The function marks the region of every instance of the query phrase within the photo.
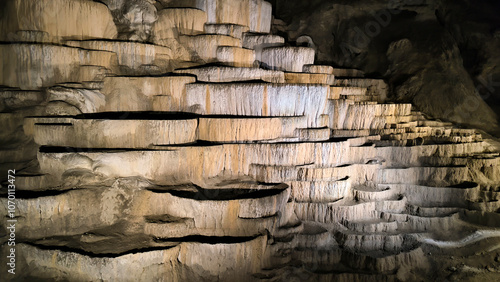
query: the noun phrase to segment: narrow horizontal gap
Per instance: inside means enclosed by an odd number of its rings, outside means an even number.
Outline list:
[[[221,236],[212,236],[194,235],[190,235],[190,236],[170,238],[158,238],[154,240],[157,242],[193,242],[205,244],[232,244],[243,243],[248,242],[258,237],[258,236],[243,237]]]
[[[81,148],[69,147],[49,146],[41,146],[39,150],[40,153],[109,153],[129,152],[132,151],[171,151],[169,150],[140,149],[134,148]]]
[[[192,113],[182,112],[159,112],[148,111],[144,112],[110,112],[92,113],[82,114],[75,116],[75,119],[98,119],[121,120],[178,120],[195,119],[200,116]]]
[[[16,199],[32,199],[44,197],[55,196],[61,195],[73,190],[77,190],[76,189],[56,190],[33,191],[27,190],[22,190],[16,189],[15,191],[15,195]],[[1,189],[0,192],[0,198],[7,198],[8,196],[8,190],[6,189]]]
[[[49,251],[58,251],[63,252],[74,253],[86,256],[98,258],[115,258],[126,255],[132,254],[145,253],[153,251],[157,251],[166,250],[173,247],[152,247],[137,249],[133,249],[125,252],[117,253],[96,253],[88,251],[83,250],[78,248],[74,248],[65,246],[52,246],[32,243],[30,242],[21,242],[23,243],[42,250]]]
[[[188,112],[170,112],[148,111],[137,112],[109,112],[91,113],[81,114],[74,116],[42,116],[30,117],[33,118],[44,118],[51,119],[49,118],[58,119],[64,118],[83,119],[93,119],[116,120],[183,120],[203,118],[220,119],[259,119],[282,118],[297,118],[304,117],[299,115],[291,116],[263,116],[257,115],[253,116],[243,115],[204,115]],[[54,123],[47,123],[36,123],[43,125],[51,125]]]
[[[196,190],[171,190],[151,189],[147,189],[152,192],[157,193],[168,193],[172,195],[177,197],[191,199],[199,201],[225,201],[232,200],[251,199],[255,199],[269,197],[277,195],[282,192],[286,189],[242,189],[235,188],[223,189],[205,189],[200,187],[196,187]]]
[[[464,182],[449,186],[449,188],[459,188],[468,189],[477,187],[478,185],[477,183],[468,181],[466,181]]]
[[[35,123],[35,125],[42,126],[73,126],[73,124],[71,123]]]

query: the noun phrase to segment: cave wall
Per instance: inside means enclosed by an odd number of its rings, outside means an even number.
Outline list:
[[[316,59],[321,62],[348,68],[358,68],[373,76],[384,79],[389,83],[390,89],[389,98],[394,101],[411,102],[420,110],[435,117],[465,125],[480,128],[491,133],[498,134],[498,119],[500,100],[500,73],[499,64],[500,44],[499,27],[500,21],[498,1],[456,1],[436,0],[344,1],[340,0],[328,1],[291,1],[273,0],[275,18],[273,31],[282,35],[292,42],[305,35],[310,36],[317,51]]]
[[[408,103],[387,102],[388,88],[382,77],[408,88],[403,100],[424,103],[433,111],[444,110],[427,95],[409,95],[423,84],[450,90],[439,98],[460,105],[454,97],[470,98],[471,81],[448,82],[450,76],[466,76],[460,46],[448,32],[433,34],[442,62],[426,51],[424,43],[403,37],[390,41],[379,51],[370,39],[362,49],[344,48],[357,55],[342,57],[342,51],[327,53],[335,42],[320,43],[313,30],[291,39],[289,25],[276,20],[271,34],[271,4],[261,0],[49,0],[5,0],[1,6],[0,79],[0,213],[0,278],[10,281],[412,281],[499,280],[500,208],[500,145],[475,130],[431,118]],[[320,1],[307,3],[319,9],[316,14],[326,25],[337,10],[328,10]],[[330,55],[345,60],[332,65],[366,65],[365,71],[319,64]],[[346,16],[364,22],[363,7],[345,5]],[[335,38],[356,44],[355,33]],[[377,68],[386,68],[399,75],[378,75]],[[430,59],[432,68],[413,63]],[[428,19],[428,30],[441,26]],[[462,83],[464,90],[456,93],[456,83]],[[398,101],[393,91],[388,98]]]

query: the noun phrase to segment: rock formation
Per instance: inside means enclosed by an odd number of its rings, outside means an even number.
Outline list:
[[[498,1],[486,0],[361,0],[357,1],[343,0],[296,1],[292,0],[270,0],[275,6],[276,19],[273,23],[273,31],[285,37],[290,41],[303,42],[303,37],[308,37],[316,47],[316,59],[323,64],[331,64],[338,67],[361,69],[371,76],[385,79],[390,89],[389,96],[393,102],[410,102],[421,111],[440,119],[481,129],[500,137],[498,123],[500,116],[500,79],[498,54],[500,53],[500,44],[498,27],[500,22]]]
[[[362,71],[315,64],[315,47],[287,45],[284,37],[270,34],[272,17],[270,4],[262,0],[150,1],[110,1],[96,2],[83,0],[31,1],[7,0],[4,4],[0,26],[4,34],[0,48],[3,67],[0,71],[0,99],[2,193],[0,211],[7,216],[1,221],[2,276],[13,281],[39,280],[104,281],[308,281],[437,280],[469,278],[499,279],[500,207],[500,145],[477,131],[430,118],[408,104],[387,102],[388,86],[383,80],[367,78]],[[15,250],[15,274],[9,273],[9,256]],[[15,178],[9,182],[7,171],[16,169]],[[15,231],[9,230],[9,220],[15,220]],[[15,195],[15,209],[11,209],[11,195]],[[56,19],[52,13],[63,13],[65,17]],[[8,245],[14,235],[15,247]],[[403,42],[393,48],[405,48]]]

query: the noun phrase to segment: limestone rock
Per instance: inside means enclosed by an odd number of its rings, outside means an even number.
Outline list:
[[[61,16],[68,26],[47,25],[45,11],[25,11],[27,7],[60,7],[62,11],[82,8],[81,13],[102,13],[102,4],[81,0],[35,3],[10,0],[3,4],[9,12],[23,10],[0,19],[1,29],[14,28],[23,43],[0,43],[0,55],[4,62],[0,75],[0,170],[16,170],[15,177],[0,174],[0,213],[16,219],[16,275],[7,274],[7,280],[242,281],[267,280],[405,281],[471,279],[444,271],[460,264],[474,270],[478,280],[493,280],[492,264],[499,239],[500,181],[500,146],[491,137],[476,130],[433,119],[408,104],[385,101],[397,95],[413,95],[418,81],[432,76],[432,54],[443,51],[452,73],[463,75],[455,43],[446,41],[464,27],[449,29],[449,34],[423,47],[413,39],[403,40],[393,23],[371,44],[350,50],[356,53],[352,66],[340,58],[333,63],[325,58],[340,56],[334,46],[355,40],[351,28],[366,18],[366,10],[379,11],[381,0],[364,5],[347,3],[287,1],[288,8],[303,7],[294,17],[304,20],[293,26],[274,18],[273,29],[278,35],[268,34],[272,5],[261,0],[104,0],[118,29],[118,36],[105,37],[103,23],[109,22],[109,11],[90,24],[87,18],[75,29],[77,17]],[[436,29],[454,22],[447,17],[447,0],[429,14],[433,1],[418,4],[396,3],[401,15],[391,19],[402,28],[413,22],[412,15]],[[8,266],[12,228],[6,223],[0,224],[1,263]],[[27,15],[30,23],[38,23],[31,30],[17,30],[16,21]],[[466,36],[459,50],[467,53],[474,40]],[[314,21],[323,27],[315,31],[303,24]],[[443,24],[436,28],[431,18],[438,16]],[[318,7],[325,10],[309,15],[310,7]],[[487,60],[481,70],[492,66],[493,60]],[[15,209],[11,204],[15,185]],[[441,83],[446,73],[435,76]],[[366,57],[367,52],[385,56]],[[333,24],[335,41],[330,43]],[[331,33],[318,38],[324,29]],[[272,3],[283,8],[282,0]],[[15,25],[6,27],[6,18]],[[478,44],[488,42],[479,36]]]
[[[0,109],[2,112],[5,111],[23,108],[39,105],[45,100],[45,96],[42,92],[38,91],[25,91],[5,90],[0,91],[0,103],[1,107]]]
[[[333,74],[334,72],[334,71],[333,67],[324,65],[304,65],[303,68],[303,72],[308,73],[330,74]]]
[[[195,75],[197,80],[203,82],[231,82],[255,80],[260,80],[272,83],[284,83],[285,81],[284,73],[280,71],[266,70],[259,68],[239,68],[235,67],[213,66],[203,67],[185,69],[178,69],[174,73],[191,74]]]
[[[304,65],[312,64],[314,61],[314,49],[310,48],[302,47],[269,47],[263,49],[262,54],[261,60],[263,65],[267,68],[272,69],[293,72],[301,72]]]
[[[187,85],[186,103],[183,110],[201,114],[231,115],[252,116],[297,116],[306,113],[310,113],[307,117],[307,124],[311,127],[322,127],[320,118],[323,108],[319,105],[326,105],[327,94],[329,89],[328,86],[300,84],[280,85],[253,83],[236,83],[224,85],[203,84],[202,83]]]
[[[185,8],[173,8],[169,9],[165,9],[158,12],[158,19],[154,24],[152,30],[153,42],[162,45],[162,42],[166,39],[176,38],[180,35],[194,35],[203,33],[206,20],[206,13],[200,10]]]
[[[217,61],[217,51],[219,46],[224,46],[241,47],[241,42],[239,39],[224,35],[215,35],[207,34],[209,35],[185,36],[180,36],[180,42],[184,45],[203,61],[207,63]]]
[[[63,101],[75,107],[82,113],[95,113],[104,106],[106,102],[103,94],[98,91],[85,89],[77,89],[61,87],[52,87],[47,90],[48,96],[48,101]]]
[[[188,76],[173,76],[169,77],[107,77],[104,81],[101,93],[105,96],[106,104],[98,108],[96,112],[105,112],[109,111],[113,112],[142,111],[180,111],[184,103],[184,98],[186,95],[186,85],[195,82],[195,78]]]
[[[35,142],[40,145],[53,146],[83,148],[147,148],[154,145],[164,145],[190,143],[195,141],[196,129],[198,123],[196,119],[178,120],[137,120],[123,119],[115,120],[81,119],[76,118],[60,120],[56,118],[47,118],[43,119],[33,118],[35,119],[26,121],[34,123],[33,130]],[[106,134],[100,134],[100,132],[106,132]],[[114,140],[122,140],[118,143]]]
[[[187,50],[181,48],[177,48],[175,41],[170,42],[174,45],[167,47],[149,44],[144,44],[135,42],[115,41],[102,41],[91,40],[87,41],[70,41],[66,43],[71,46],[92,50],[101,50],[116,53],[118,69],[117,72],[123,74],[161,74],[172,70],[177,67],[181,67],[183,63],[189,61],[191,57]]]
[[[238,67],[250,67],[254,66],[255,58],[255,52],[254,50],[237,47],[220,46],[217,48],[216,55],[217,61],[227,65]]]
[[[6,0],[2,8],[2,12],[3,16],[0,21],[0,30],[2,30],[0,37],[0,41],[23,42],[21,41],[36,42],[61,42],[69,39],[80,40],[97,38],[110,39],[116,38],[117,31],[110,12],[105,5],[97,2],[77,0],[32,1],[13,0]]]
[[[213,142],[229,142],[234,143],[254,141],[272,141],[280,138],[293,137],[297,137],[294,129],[306,126],[306,118],[245,118],[241,119],[233,118],[200,118],[198,128],[198,139]]]
[[[243,40],[243,34],[249,31],[247,26],[238,25],[234,24],[205,24],[204,31],[208,34],[218,34],[225,35],[237,38],[241,40],[242,38]]]
[[[246,26],[248,26],[251,32],[267,33],[270,31],[272,12],[272,7],[270,3],[262,0],[245,0],[239,1],[217,0],[207,0],[206,3],[205,10],[208,16],[208,23],[227,24],[236,24]]]
[[[104,0],[103,3],[105,3],[111,11],[119,33],[117,38],[136,41],[143,41],[148,40],[151,34],[151,29],[153,24],[157,19],[157,10],[152,1],[146,0],[132,0],[128,1],[120,0]]]
[[[283,37],[275,35],[261,35],[248,33],[244,35],[243,40],[243,47],[251,49],[258,49],[259,46],[262,50],[262,48],[276,46],[281,46],[285,43],[285,39]]]
[[[245,48],[254,49],[255,51],[256,60],[260,62],[262,61],[262,53],[264,48],[271,47],[284,46],[285,40],[283,37],[275,35],[263,35],[247,33],[243,37],[242,46]]]
[[[54,45],[32,44],[14,44],[4,44],[0,45],[0,54],[4,59],[5,65],[17,71],[12,71],[3,68],[0,72],[0,84],[11,87],[17,87],[24,90],[35,90],[44,87],[49,87],[62,82],[77,81],[80,76],[81,65],[88,65],[101,66],[111,70],[116,62],[116,57],[112,52],[96,51],[91,51]]]
[[[489,3],[459,5],[454,1],[364,1],[360,3],[321,1],[312,6],[305,3],[276,0],[275,4],[275,17],[283,21],[273,24],[273,31],[293,41],[304,35],[310,36],[318,47],[317,58],[321,62],[341,67],[358,69],[386,80],[390,90],[387,97],[393,101],[404,102],[411,102],[421,110],[435,118],[468,124],[472,127],[482,126],[485,131],[497,132],[499,96],[498,87],[494,86],[499,77],[497,69],[498,61],[493,54],[498,53],[499,47],[495,36],[496,20],[488,16],[497,8],[493,3]],[[478,99],[478,92],[483,99]],[[461,109],[456,111],[450,109]]]
[[[285,79],[287,83],[298,83],[319,84],[327,84],[332,85],[334,82],[335,78],[333,75],[323,74],[316,74],[310,73],[312,74],[302,73],[285,73]]]

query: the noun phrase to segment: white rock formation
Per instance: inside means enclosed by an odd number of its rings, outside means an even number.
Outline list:
[[[316,280],[364,281],[422,280],[428,272],[479,257],[466,252],[495,256],[500,218],[500,156],[494,142],[473,130],[426,118],[409,104],[381,103],[387,98],[387,86],[383,80],[364,78],[363,72],[314,64],[314,48],[284,46],[285,38],[268,34],[271,21],[271,4],[260,0],[216,0],[104,1],[110,10],[94,1],[6,1],[8,16],[0,20],[0,31],[19,35],[18,42],[0,44],[3,66],[0,70],[0,169],[15,169],[16,272],[9,280],[197,281]],[[0,214],[11,213],[7,173],[3,174]],[[9,228],[3,221],[0,264],[7,264]],[[44,11],[52,7],[68,13],[51,21]],[[111,10],[118,27],[118,34],[110,20]],[[95,21],[81,18],[96,15]]]
[[[2,14],[4,15],[0,20],[0,40],[17,42],[24,41],[31,42],[35,41],[52,42],[60,42],[70,39],[80,40],[100,38],[105,39],[113,39],[117,37],[117,30],[110,12],[105,5],[94,1],[71,0],[35,1],[11,0],[5,0],[2,6]]]

